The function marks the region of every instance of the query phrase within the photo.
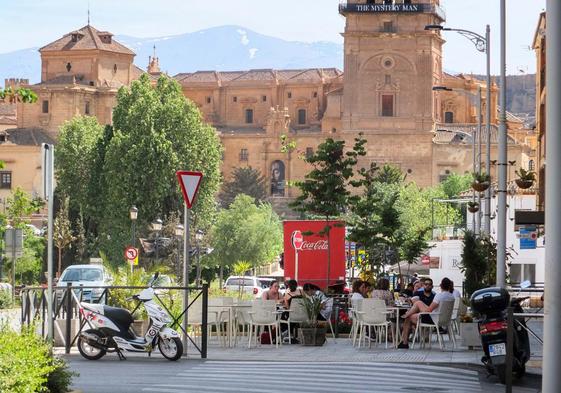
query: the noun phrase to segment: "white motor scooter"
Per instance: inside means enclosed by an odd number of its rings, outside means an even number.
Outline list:
[[[151,353],[157,345],[160,352],[166,359],[174,361],[179,359],[183,353],[183,346],[179,334],[166,325],[173,321],[166,311],[153,300],[154,296],[153,285],[160,273],[156,273],[147,288],[131,298],[142,302],[150,319],[150,324],[144,337],[138,337],[131,328],[133,318],[130,312],[126,309],[111,307],[100,304],[81,302],[80,312],[90,326],[88,330],[81,332],[77,343],[80,354],[88,360],[98,360],[108,352],[116,352],[121,360],[126,359],[122,351]]]

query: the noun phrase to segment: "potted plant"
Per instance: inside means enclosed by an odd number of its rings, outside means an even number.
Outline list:
[[[473,321],[473,316],[469,314],[462,314],[460,317],[460,336],[462,339],[463,345],[468,347],[470,350],[474,347],[481,346],[478,323]]]
[[[470,201],[472,202],[468,202],[468,211],[472,213],[475,213],[479,211],[479,203],[474,201]]]
[[[518,177],[515,181],[519,188],[523,189],[527,189],[531,187],[533,184],[535,180],[535,173],[532,171],[526,170],[522,168],[521,168],[515,172]]]
[[[484,172],[480,172],[482,173],[473,173],[473,181],[471,185],[474,190],[479,192],[483,192],[489,188],[491,179],[490,175],[489,175]]]
[[[299,337],[303,346],[322,346],[326,340],[326,327],[324,323],[317,320],[317,317],[322,308],[322,302],[320,298],[315,296],[303,298],[303,303],[308,319],[308,321],[301,324],[300,333]]]

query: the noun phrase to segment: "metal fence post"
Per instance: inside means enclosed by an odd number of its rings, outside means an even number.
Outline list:
[[[65,343],[65,350],[66,354],[70,354],[71,336],[72,311],[72,292],[71,294],[72,288],[72,283],[67,283],[66,297],[66,320]]]
[[[202,334],[201,341],[201,358],[206,359],[207,357],[207,340],[208,328],[207,324],[208,314],[208,284],[203,284],[202,291],[203,291],[202,310],[202,319],[201,336]]]
[[[507,333],[506,364],[506,393],[512,393],[512,385],[513,363],[513,344],[514,338],[513,331],[514,329],[513,308],[508,306],[507,311]]]

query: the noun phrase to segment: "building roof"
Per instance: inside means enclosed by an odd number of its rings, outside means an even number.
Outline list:
[[[5,131],[8,135],[7,142],[12,143],[18,145],[35,146],[39,146],[43,143],[54,144],[55,142],[53,138],[49,135],[47,131],[41,128],[16,128],[12,129],[8,129]]]
[[[39,49],[40,52],[63,51],[99,50],[100,50],[131,55],[136,55],[133,51],[111,38],[110,40],[100,38],[103,37],[112,37],[112,34],[108,32],[100,32],[91,25],[87,25],[78,30],[66,34],[61,38]],[[78,35],[79,39],[75,41],[73,39],[73,35]]]
[[[341,76],[343,72],[335,68],[313,68],[309,69],[278,70],[270,69],[255,69],[244,71],[198,71],[191,73],[179,73],[173,77],[182,84],[195,83],[209,83],[247,81],[301,81],[307,81],[320,82],[323,78],[332,79]]]

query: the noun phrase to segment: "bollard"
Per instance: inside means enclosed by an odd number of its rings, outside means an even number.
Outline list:
[[[66,321],[65,344],[65,350],[66,354],[70,354],[71,336],[72,310],[72,283],[67,283],[66,297]]]
[[[339,324],[339,316],[340,308],[339,304],[340,304],[338,301],[337,306],[334,307],[335,315],[335,323],[334,330],[335,338],[338,338],[339,336],[338,328]]]
[[[513,345],[514,337],[513,332],[514,328],[513,309],[512,307],[507,307],[507,332],[506,355],[506,378],[505,383],[506,393],[512,393],[512,385],[513,363]]]
[[[207,336],[208,328],[207,324],[208,310],[208,284],[204,284],[202,289],[203,293],[202,308],[202,319],[201,336],[202,334],[201,341],[201,358],[206,360],[207,356]]]

